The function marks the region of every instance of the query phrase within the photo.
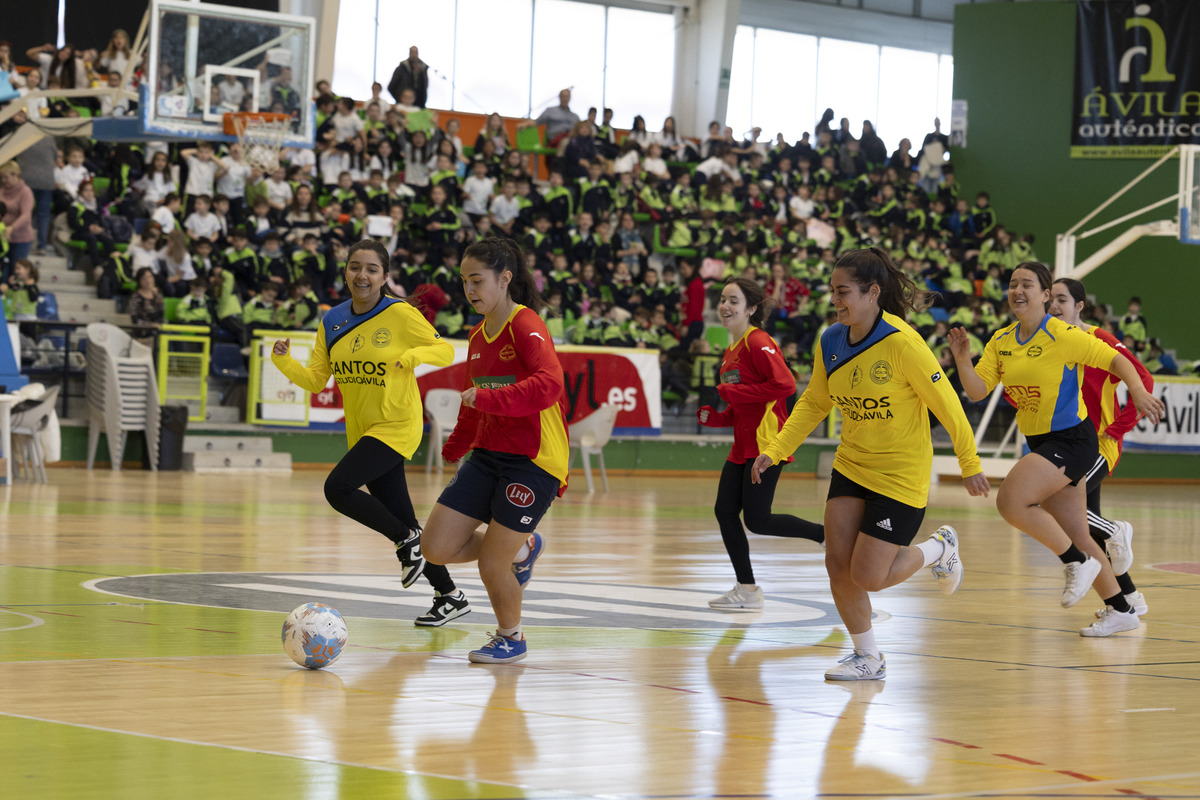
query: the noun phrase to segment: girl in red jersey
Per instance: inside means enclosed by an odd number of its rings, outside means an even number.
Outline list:
[[[467,365],[468,388],[462,392],[462,411],[441,455],[448,462],[456,462],[470,452],[434,506],[422,538],[426,558],[436,565],[476,561],[499,625],[485,646],[468,654],[475,663],[506,663],[524,659],[527,651],[521,628],[521,593],[544,546],[541,535],[533,531],[553,500],[565,490],[567,482],[568,443],[561,367],[549,333],[537,312],[543,305],[520,248],[510,240],[497,238],[480,241],[465,250],[460,272],[466,298],[484,319],[470,331]]]
[[[1132,526],[1127,521],[1111,521],[1101,514],[1100,491],[1104,477],[1111,474],[1120,458],[1123,436],[1134,427],[1140,415],[1133,403],[1128,401],[1122,408],[1118,401],[1116,386],[1121,380],[1110,372],[1085,366],[1082,392],[1089,419],[1097,431],[1099,450],[1096,462],[1087,476],[1087,515],[1090,536],[1105,550],[1122,592],[1138,617],[1149,611],[1146,601],[1128,574],[1133,559],[1131,546]],[[1086,292],[1082,283],[1072,278],[1059,278],[1052,284],[1050,314],[1107,343],[1133,364],[1146,390],[1152,393],[1154,384],[1153,377],[1134,355],[1110,333],[1102,328],[1084,323],[1080,315],[1085,304]]]
[[[784,463],[795,460],[790,456],[764,470],[758,483],[751,481],[751,468],[763,445],[775,437],[787,419],[785,399],[795,393],[795,381],[775,340],[761,328],[766,313],[766,295],[755,281],[740,277],[725,286],[717,309],[723,325],[730,331],[732,343],[722,355],[718,393],[729,406],[722,413],[705,404],[696,413],[702,426],[734,428],[734,442],[721,474],[714,511],[737,581],[732,589],[708,603],[711,608],[726,610],[762,609],[763,591],[755,582],[747,538],[739,514],[744,515],[745,525],[754,533],[824,542],[824,526],[792,516],[771,513],[774,492]]]

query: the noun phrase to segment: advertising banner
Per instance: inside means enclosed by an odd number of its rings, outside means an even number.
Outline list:
[[[1200,40],[1200,4],[1183,0],[1153,0],[1149,2],[1101,2],[1089,0],[1077,3],[1076,63],[1071,156],[1081,158],[1156,158],[1178,144],[1200,144],[1200,54],[1196,45]]]
[[[620,407],[614,430],[617,435],[658,435],[661,431],[661,376],[658,350],[580,347],[559,345],[556,349],[563,368],[568,424],[578,422],[606,403]],[[450,366],[442,368],[419,365],[415,371],[422,396],[431,388],[464,389],[468,342],[454,340],[455,358]],[[332,377],[325,391],[311,396],[310,423],[313,427],[335,427],[343,422],[342,399]]]
[[[1124,437],[1124,445],[1127,451],[1157,450],[1175,452],[1200,452],[1200,380],[1185,378],[1166,377],[1155,375],[1154,394],[1166,404],[1166,413],[1156,426],[1143,419]],[[1121,400],[1125,402],[1125,389],[1122,385],[1118,390]]]

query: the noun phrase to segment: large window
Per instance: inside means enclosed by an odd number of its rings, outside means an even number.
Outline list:
[[[949,129],[953,60],[950,56],[739,25],[735,37],[726,122],[739,137],[754,126],[761,128],[763,140],[782,132],[788,141],[797,141],[805,131],[812,131],[826,107],[835,111],[833,127],[837,128],[842,118],[850,119],[850,133],[860,138],[864,119],[871,121],[891,152],[904,137],[919,147],[935,116],[941,116],[943,132]]]
[[[560,89],[572,88],[572,109],[583,118],[589,107],[613,107],[617,126],[627,127],[636,113],[645,116],[649,128],[656,131],[670,111],[674,64],[674,28],[672,14],[565,0],[396,0],[342,0],[332,83],[333,92],[359,99],[366,97],[373,79],[386,86],[396,65],[407,56],[409,47],[415,44],[430,69],[429,106],[478,113],[498,112],[509,117],[537,116],[546,107],[557,104]]]

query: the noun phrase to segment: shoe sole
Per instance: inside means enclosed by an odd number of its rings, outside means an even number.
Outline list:
[[[419,618],[414,621],[414,625],[418,627],[440,627],[452,620],[466,615],[472,611],[469,607],[468,608],[458,609],[437,621],[423,621]]]
[[[886,669],[883,669],[878,672],[869,676],[859,676],[833,675],[826,673],[825,678],[826,681],[851,682],[856,681],[881,680],[886,679]]]
[[[1132,544],[1131,546],[1133,530],[1131,525],[1126,522],[1122,522],[1122,528],[1126,535],[1122,537],[1125,544],[1124,550],[1126,554],[1119,565],[1108,552],[1107,545],[1104,549],[1105,553],[1109,560],[1115,575],[1121,575],[1127,573],[1133,566]]]
[[[762,604],[756,605],[714,605],[709,602],[709,608],[714,610],[729,611],[757,611],[762,610],[764,606]]]
[[[488,656],[477,655],[474,651],[468,654],[468,659],[470,663],[483,663],[487,664],[498,663],[512,663],[526,659],[527,653],[522,653],[515,656],[504,658],[495,658]]]
[[[531,550],[531,562],[527,570],[524,574],[524,580],[521,579],[521,574],[516,572],[514,567],[514,574],[517,578],[519,586],[523,589],[532,579],[532,570],[538,560],[545,551],[545,539],[538,534],[538,540],[540,545],[535,555]]]

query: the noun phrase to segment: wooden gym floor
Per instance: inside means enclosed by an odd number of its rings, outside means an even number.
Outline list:
[[[431,603],[426,582],[404,591],[387,541],[334,514],[322,497],[323,472],[261,477],[61,469],[46,486],[21,483],[0,490],[0,736],[6,798],[407,798],[1200,797],[1200,505],[1196,486],[1109,485],[1105,510],[1134,524],[1135,576],[1151,607],[1140,630],[1094,641],[1077,635],[1098,605],[1094,594],[1070,611],[1059,608],[1062,569],[1052,555],[999,520],[992,500],[972,500],[956,483],[936,485],[922,535],[947,522],[962,533],[966,579],[958,595],[944,598],[925,574],[875,596],[876,630],[890,669],[886,682],[826,684],[822,672],[850,649],[829,597],[820,549],[809,542],[752,537],[752,552],[768,606],[760,613],[720,613],[705,603],[734,583],[711,511],[717,477],[611,477],[613,493],[588,495],[577,486],[554,505],[543,526],[548,548],[525,595],[529,658],[511,666],[468,665],[466,656],[495,624],[472,566],[452,570],[476,610],[442,629],[415,629],[410,620]],[[348,618],[351,642],[339,662],[323,672],[299,669],[280,651],[279,630],[286,611],[310,599],[336,605]],[[784,478],[775,507],[819,519],[827,482]],[[447,477],[411,472],[411,493],[423,519]]]

